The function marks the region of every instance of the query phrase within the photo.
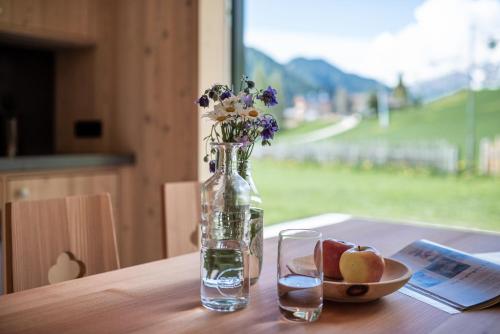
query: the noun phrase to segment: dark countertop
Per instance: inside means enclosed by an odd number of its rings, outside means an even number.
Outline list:
[[[135,158],[133,154],[64,154],[62,155],[28,156],[21,156],[13,158],[0,157],[0,172],[7,171],[13,172],[24,171],[31,171],[53,169],[65,169],[91,167],[106,167],[126,165],[131,165],[135,163]]]

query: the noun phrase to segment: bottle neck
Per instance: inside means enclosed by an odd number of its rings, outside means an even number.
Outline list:
[[[227,174],[235,174],[239,171],[237,169],[238,167],[238,163],[237,156],[238,150],[241,145],[239,144],[227,143],[222,144],[213,144],[217,151],[217,172]]]

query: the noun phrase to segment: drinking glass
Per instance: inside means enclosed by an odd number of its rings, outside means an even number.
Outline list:
[[[313,322],[319,318],[322,310],[323,298],[323,279],[321,233],[317,231],[304,229],[292,229],[290,230],[284,230],[279,233],[278,256],[278,298],[280,310],[285,319],[302,322]]]

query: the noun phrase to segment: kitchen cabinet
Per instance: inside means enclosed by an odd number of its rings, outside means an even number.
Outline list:
[[[80,174],[62,173],[13,176],[7,176],[6,181],[6,202],[21,200],[36,200],[45,199],[75,195],[92,194],[107,192],[111,194],[114,210],[118,209],[118,185],[119,179],[118,172],[113,170],[106,170],[104,171],[93,171]]]

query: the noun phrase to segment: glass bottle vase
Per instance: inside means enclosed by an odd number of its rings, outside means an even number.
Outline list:
[[[264,211],[262,207],[262,200],[252,176],[252,171],[251,162],[247,159],[245,160],[240,160],[238,166],[239,173],[250,186],[250,221],[249,225],[250,231],[250,241],[249,245],[250,257],[250,284],[253,285],[258,281],[261,273],[263,260],[263,223]]]
[[[201,201],[202,205],[201,216],[201,228],[202,232],[201,247],[201,301],[203,306],[209,309],[222,312],[229,312],[244,308],[248,303],[250,281],[249,276],[249,232],[250,210],[250,186],[237,172],[237,154],[240,144],[230,143],[212,144],[217,153],[217,170],[201,187]]]

